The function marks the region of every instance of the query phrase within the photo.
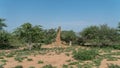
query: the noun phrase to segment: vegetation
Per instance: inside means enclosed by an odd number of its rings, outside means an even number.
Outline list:
[[[103,46],[112,45],[116,45],[114,44],[118,45],[120,37],[119,39],[118,37],[119,35],[116,29],[112,28],[108,27],[110,26],[105,25],[102,25],[98,26],[92,26],[85,28],[81,33],[80,31],[80,36],[81,34],[82,38],[86,39],[84,41],[89,44],[85,44],[88,45],[92,45]]]
[[[38,60],[38,64],[43,64],[44,62],[40,60],[39,62]]]
[[[71,31],[62,31],[61,35],[62,33],[61,38],[61,39],[67,43],[69,43],[69,45],[72,45],[72,41],[76,42],[73,40],[76,40],[76,35],[74,31],[70,30]]]
[[[55,41],[56,33],[56,29],[43,29],[42,26],[38,25],[33,26],[31,23],[25,23],[21,25],[21,26],[17,28],[11,33],[10,33],[5,30],[4,31],[4,27],[6,27],[8,26],[4,23],[5,19],[0,19],[0,45],[2,49],[5,48],[10,48],[10,45],[14,46],[20,44],[22,45],[26,45],[25,47],[27,46],[30,51],[33,48],[39,48],[40,50],[41,45],[44,44],[49,44]],[[71,30],[67,31],[65,30],[61,32],[61,37],[62,41],[63,41],[68,44],[70,45],[75,44],[88,45],[97,46],[101,47],[110,45],[109,47],[112,47],[117,49],[117,48],[119,49],[120,48],[119,45],[120,39],[119,41],[120,37],[120,22],[118,25],[118,28],[112,28],[106,25],[106,24],[98,26],[90,26],[84,29],[78,34],[75,32]],[[17,43],[19,44],[15,44],[16,43]]]
[[[50,64],[48,65],[46,65],[41,68],[57,68],[55,67]]]
[[[33,55],[35,56],[39,54],[39,55],[43,55],[48,54],[46,55],[48,56],[56,54],[59,55],[63,53],[66,55],[64,56],[71,57],[72,55],[72,60],[71,58],[67,60],[66,61],[67,65],[65,64],[63,64],[62,68],[74,68],[74,66],[77,66],[79,68],[86,68],[99,67],[101,62],[103,59],[107,59],[107,61],[117,61],[120,57],[115,57],[120,55],[119,49],[120,51],[120,23],[118,23],[118,28],[112,28],[105,24],[97,26],[90,26],[84,29],[80,32],[79,33],[75,32],[72,30],[65,30],[61,32],[61,37],[62,43],[66,44],[67,45],[72,45],[74,46],[60,47],[44,48],[45,45],[53,43],[55,41],[56,33],[57,32],[56,29],[43,29],[41,25],[33,25],[30,23],[25,23],[18,27],[12,32],[9,32],[3,28],[7,27],[8,26],[4,23],[5,19],[0,19],[0,50],[1,48],[0,57],[0,64],[1,62],[0,68],[3,68],[6,63],[10,61],[8,59],[14,58],[14,60],[23,63],[21,62],[25,59],[28,61],[34,61],[34,57],[33,59],[29,58],[26,57],[29,55]],[[43,68],[57,68],[50,64],[42,67]],[[109,68],[119,68],[120,66],[111,64],[112,65],[108,65]],[[44,62],[39,59],[37,62],[39,64],[44,64]],[[13,68],[23,68],[23,66],[22,65],[18,65]],[[119,52],[112,52],[112,50],[118,51]],[[36,67],[32,66],[28,68],[34,68]],[[53,53],[49,54],[47,53],[51,52]],[[91,61],[89,62],[84,62],[86,61]],[[6,59],[7,57],[7,61]]]
[[[92,50],[80,50],[73,52],[73,57],[77,60],[90,60],[95,59],[95,58],[98,54],[99,53],[95,50],[91,49]]]
[[[23,68],[23,66],[22,65],[18,65],[13,68]]]
[[[120,66],[119,65],[109,64],[108,63],[108,68],[120,68]]]

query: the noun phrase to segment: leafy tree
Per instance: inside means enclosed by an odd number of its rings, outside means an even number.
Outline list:
[[[56,29],[51,29],[47,30],[44,30],[44,42],[45,44],[49,44],[55,41],[56,33]]]
[[[110,45],[115,44],[118,40],[118,34],[116,30],[116,29],[108,27],[107,25],[102,25],[98,26],[91,26],[84,29],[80,34],[85,40],[85,42],[90,43],[89,45]]]
[[[33,43],[41,43],[41,40],[43,36],[42,37],[43,33],[42,35],[42,30],[41,26],[32,26],[32,24],[28,23],[24,23],[24,24],[17,28],[14,32],[15,35],[19,37],[18,38],[26,43],[27,43],[27,45],[30,51],[32,49],[33,45]]]
[[[10,48],[7,46],[11,44],[9,43],[10,39],[10,34],[6,31],[2,28],[4,27],[6,27],[8,26],[4,23],[2,22],[6,20],[4,19],[0,19],[0,48]]]
[[[3,27],[7,27],[8,26],[4,23],[2,22],[6,20],[4,19],[0,19],[0,30],[4,29],[3,28]]]
[[[71,31],[62,31],[61,35],[61,39],[67,43],[69,43],[69,45],[72,45],[72,43],[75,39],[76,41],[76,35],[74,31],[70,30]]]

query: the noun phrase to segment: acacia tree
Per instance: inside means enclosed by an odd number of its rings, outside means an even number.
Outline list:
[[[72,45],[72,43],[75,39],[76,41],[76,35],[74,31],[70,30],[71,31],[62,31],[61,36],[62,41],[66,41],[65,42],[70,44],[68,45]]]
[[[41,42],[42,37],[43,33],[42,35],[42,30],[41,26],[32,26],[32,24],[28,23],[24,23],[24,24],[17,28],[14,32],[17,37],[18,35],[18,38],[26,43],[30,51],[32,49],[33,45],[33,43],[37,43]]]

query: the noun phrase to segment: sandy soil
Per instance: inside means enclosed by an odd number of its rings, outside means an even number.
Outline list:
[[[120,65],[120,60],[114,61],[107,61],[107,59],[104,59],[104,61],[103,59],[99,68],[108,68],[107,65],[110,64],[115,64]]]
[[[19,62],[14,60],[14,58],[6,58],[7,61],[8,59],[8,61],[4,67],[7,68],[16,67],[14,66],[21,65],[25,68],[29,68],[30,66],[34,66],[35,68],[39,68],[45,65],[51,64],[52,65],[57,67],[58,68],[62,68],[62,65],[65,64],[66,64],[66,60],[71,60],[69,59],[73,60],[71,56],[67,56],[63,53],[62,53],[58,55],[57,55],[53,53],[45,55],[29,56],[28,58],[32,58],[34,60],[32,61],[23,60],[23,62]],[[39,62],[41,60],[45,63],[41,64],[38,64],[38,60]]]

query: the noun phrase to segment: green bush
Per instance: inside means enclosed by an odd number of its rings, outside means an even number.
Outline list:
[[[46,65],[41,68],[57,68],[55,67],[50,64],[48,65]]]
[[[3,65],[0,65],[0,68],[4,68]]]
[[[10,53],[5,56],[7,57],[13,57],[13,55],[14,54]]]
[[[108,63],[108,68],[120,68],[120,66],[119,65],[109,64]]]
[[[120,45],[111,45],[111,47],[115,49],[119,49],[120,51]]]
[[[44,62],[40,60],[39,62],[38,60],[38,64],[43,64]]]
[[[98,51],[93,49],[89,50],[80,50],[76,51],[73,53],[73,57],[77,60],[91,60],[95,58],[98,54]]]
[[[36,43],[33,45],[33,49],[40,49],[42,44],[40,43]]]
[[[18,65],[13,68],[23,68],[23,66],[22,65]]]
[[[29,58],[28,57],[27,61],[33,61],[33,59]]]
[[[16,61],[23,62],[21,61],[25,58],[21,57],[16,57],[14,58]]]
[[[34,66],[30,66],[29,68],[36,68]]]
[[[68,65],[63,64],[62,68],[68,68]]]
[[[8,61],[4,59],[2,60],[0,61],[2,62],[6,62]]]
[[[75,65],[80,63],[77,62],[73,62],[69,63],[69,65]]]

